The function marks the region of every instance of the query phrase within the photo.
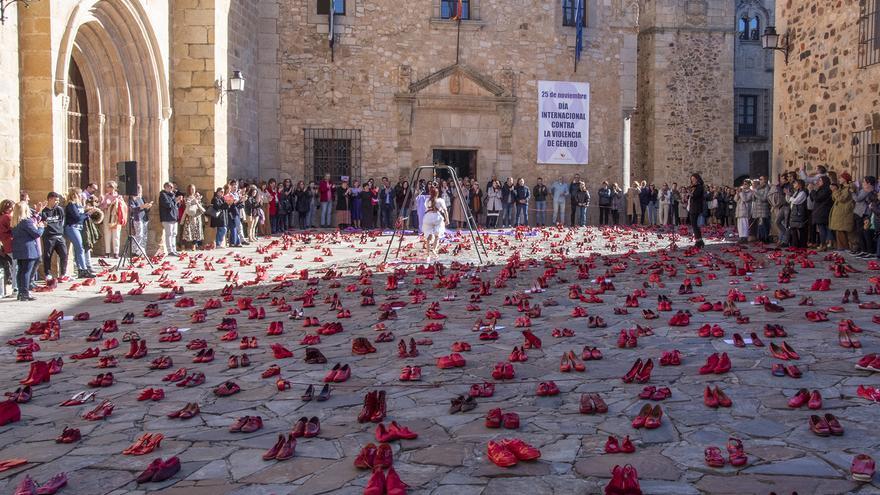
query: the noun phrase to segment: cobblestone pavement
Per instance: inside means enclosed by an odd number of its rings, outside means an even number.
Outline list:
[[[857,396],[857,385],[880,385],[880,376],[853,368],[859,357],[878,349],[876,312],[840,302],[845,288],[858,289],[863,303],[879,297],[864,294],[872,275],[863,259],[843,258],[856,270],[846,278],[834,278],[823,252],[809,255],[816,267],[804,268],[798,260],[792,282],[777,285],[777,275],[791,253],[739,247],[716,239],[701,254],[669,249],[670,236],[637,231],[551,230],[485,237],[493,264],[484,271],[462,266],[457,289],[435,288],[439,278],[414,275],[414,263],[376,267],[389,237],[323,235],[199,253],[194,259],[171,259],[162,274],[186,291],[175,300],[160,301],[159,274],[144,266],[136,270],[147,285],[142,295],[126,295],[136,284],[109,283],[103,274],[94,286],[70,290],[70,282],[30,303],[0,302],[2,341],[22,336],[32,321],[44,320],[54,307],[69,316],[87,310],[89,321],[62,321],[61,340],[41,342],[35,360],[64,357],[64,371],[34,389],[34,399],[21,406],[22,421],[0,428],[0,459],[27,458],[28,464],[0,473],[0,493],[11,493],[25,474],[40,482],[63,470],[71,479],[62,493],[276,494],[361,493],[371,474],[354,468],[353,461],[364,444],[375,441],[375,424],[355,421],[367,390],[386,390],[388,418],[417,431],[418,439],[393,441],[394,467],[415,494],[601,493],[615,464],[635,465],[645,494],[880,493],[878,483],[855,483],[848,472],[854,454],[880,455],[877,405]],[[491,381],[492,368],[523,342],[517,306],[504,306],[504,298],[531,289],[549,265],[563,268],[547,277],[547,290],[529,295],[533,307],[554,299],[530,325],[544,347],[526,350],[528,361],[514,364],[516,378],[498,382],[494,397],[479,399],[475,410],[449,415],[450,399],[468,392],[470,384]],[[227,358],[241,353],[238,340],[221,342],[216,326],[237,301],[207,311],[207,322],[190,324],[190,315],[226,285],[225,271],[239,274],[234,298],[254,297],[253,306],[266,308],[265,320],[248,320],[246,311],[236,315],[239,336],[257,337],[259,347],[248,351],[252,366],[227,370]],[[305,364],[302,335],[315,332],[257,295],[284,297],[295,309],[302,303],[291,300],[309,288],[316,288],[315,307],[303,311],[323,323],[337,321],[325,298],[337,292],[352,318],[338,319],[345,331],[322,338],[317,347],[327,358],[327,364]],[[120,362],[116,369],[97,369],[98,358],[75,361],[70,356],[91,346],[84,338],[107,318],[120,320],[127,311],[135,313],[135,322],[103,337],[121,340],[114,353]],[[818,389],[824,398],[823,411],[835,414],[845,429],[843,437],[819,437],[810,432],[807,419],[816,411],[787,408],[788,399],[800,388]],[[801,379],[771,376],[770,339],[763,336],[764,324],[782,324],[789,335],[784,340],[800,353]],[[486,458],[488,440],[518,437],[542,450],[540,460],[499,468]],[[292,460],[264,461],[261,455],[302,416],[321,418],[320,435],[299,440]],[[672,397],[660,402],[664,413],[660,429],[634,429],[630,423],[647,401],[637,398],[645,385],[671,388]],[[381,304],[395,300],[409,303],[385,324],[395,340],[374,345],[378,351],[361,357],[351,354],[352,339],[361,336],[373,341]],[[750,461],[743,467],[709,468],[703,461],[703,449],[714,444],[724,450],[729,436],[741,438]],[[303,402],[300,397],[308,383],[320,388],[324,375],[336,362],[351,365],[351,379],[333,386],[328,402]],[[657,360],[673,348],[682,351],[681,366],[656,366],[647,385],[621,381],[637,358]],[[180,456],[182,470],[168,481],[138,485],[132,480],[156,457]],[[703,312],[689,299],[702,293],[709,302],[724,301],[732,288],[744,293],[746,300],[735,305],[751,322],[741,324],[717,311]],[[115,384],[96,390],[98,401],[75,407],[58,407],[100,372],[113,371]],[[15,347],[0,348],[0,376],[10,392],[28,373],[28,363],[15,363]],[[586,362],[586,372],[559,372],[560,357],[569,349],[579,356],[584,346],[598,346],[605,358]],[[615,289],[597,295],[601,303],[569,299],[570,285],[598,289],[597,276],[612,272]],[[471,326],[490,309],[500,310],[498,341],[480,341]],[[438,369],[435,363],[457,340],[471,343],[464,368]],[[150,455],[134,456],[120,453],[145,432],[165,434],[160,448]],[[862,328],[860,350],[837,346],[837,322],[849,318]],[[520,414],[519,430],[488,429],[483,420],[493,407]],[[179,389],[160,378],[180,367],[206,374],[204,385]],[[698,375],[698,370],[713,352],[728,352],[733,364],[729,374]],[[796,297],[779,302],[785,311],[776,314],[751,303],[758,295],[772,298],[774,289],[788,288]],[[708,409],[702,398],[705,385],[720,386],[734,402],[731,408]],[[201,337],[217,352],[214,362],[194,365],[186,344]],[[129,346],[121,337],[133,330],[147,341],[148,355],[140,360],[123,358]],[[579,414],[581,393],[599,393],[609,406],[607,414]],[[637,325],[653,328],[653,335],[640,337],[636,348],[617,349],[618,334]],[[253,433],[230,433],[227,426],[244,415],[261,415],[265,427]],[[602,451],[608,435],[634,439],[634,454],[607,454]],[[431,338],[415,358],[398,358],[397,340]],[[468,311],[473,278],[492,283],[491,294],[482,296],[478,311]],[[80,417],[104,398],[117,406],[106,420],[88,421]],[[281,391],[260,373],[277,363],[293,388]],[[756,331],[769,347],[736,347],[724,340]],[[669,295],[673,309],[650,321],[643,318],[642,309],[656,310],[657,295]],[[187,421],[165,417],[190,402],[198,402],[202,413]],[[843,306],[824,323],[807,322],[804,311]],[[398,378],[403,365],[422,365],[422,382],[401,382]],[[588,318],[570,316],[577,306],[605,319],[608,328],[588,328]],[[448,275],[456,270],[451,261],[471,262],[472,251],[441,254]],[[80,428],[83,440],[72,444],[54,443],[65,426]],[[637,288],[647,293],[627,315],[613,314]],[[724,338],[700,338],[696,332],[704,323],[717,324],[726,332]],[[562,392],[552,397],[536,397],[537,382],[554,380]],[[212,390],[228,379],[240,385],[241,392],[221,399]],[[165,389],[164,400],[138,402],[138,393],[149,386]],[[690,310],[694,316],[685,328],[667,325],[677,310]],[[509,256],[519,255],[515,276],[496,284]],[[179,326],[183,341],[159,343],[160,329]],[[386,290],[386,277],[396,267],[407,271],[396,290]],[[169,355],[175,364],[168,370],[149,370],[150,360]],[[124,301],[116,304],[103,303],[105,285],[121,291]],[[295,357],[275,360],[269,345],[282,342]],[[704,282],[687,295],[677,293],[685,277]],[[830,291],[809,291],[816,278],[831,278]],[[322,277],[331,266],[341,273],[338,289]],[[373,288],[376,306],[361,306],[361,290]],[[446,320],[429,320],[424,313],[434,301]],[[158,302],[161,317],[144,318],[145,305]],[[284,322],[282,336],[265,335],[272,321]],[[730,266],[743,267],[748,261],[755,274],[730,275]],[[553,338],[550,331],[564,327],[576,331],[573,337]],[[411,303],[410,291],[418,287],[428,294],[423,302]],[[180,297],[194,297],[195,308],[175,308]],[[266,280],[253,283],[258,267],[267,267]],[[441,332],[422,332],[430,322],[443,323]],[[813,296],[815,308],[797,306],[805,295]],[[288,274],[292,283],[283,288],[275,277]],[[417,248],[407,238],[403,251],[412,256]],[[305,267],[317,285],[298,278]],[[360,262],[370,267],[373,276],[361,277]],[[216,271],[202,270],[209,260]]]

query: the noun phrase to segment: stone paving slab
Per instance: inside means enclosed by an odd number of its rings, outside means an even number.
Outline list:
[[[133,284],[113,284],[104,273],[93,286],[70,291],[71,282],[50,293],[38,293],[39,303],[0,302],[0,339],[16,338],[55,307],[69,315],[88,310],[89,321],[63,321],[61,341],[41,343],[36,359],[65,358],[64,371],[36,388],[32,402],[22,405],[22,422],[0,427],[0,458],[27,457],[30,464],[0,474],[0,493],[9,493],[26,473],[41,483],[60,470],[70,473],[70,485],[61,493],[278,494],[361,493],[369,475],[351,465],[362,445],[375,441],[373,425],[354,421],[367,390],[382,389],[388,393],[388,417],[420,433],[419,439],[392,443],[396,470],[416,494],[598,493],[618,463],[636,466],[644,493],[878,493],[878,484],[858,484],[849,478],[849,462],[856,453],[879,454],[880,439],[870,427],[878,406],[855,396],[858,385],[880,386],[880,375],[853,369],[858,358],[879,348],[874,313],[848,304],[826,324],[808,323],[803,312],[838,305],[844,288],[859,289],[863,302],[880,300],[864,293],[874,272],[853,273],[847,278],[832,278],[831,292],[809,292],[813,279],[832,277],[823,254],[810,254],[816,268],[798,268],[794,281],[784,286],[798,296],[782,303],[785,314],[768,313],[748,302],[777,288],[776,275],[786,253],[750,246],[743,249],[715,241],[700,255],[669,249],[669,237],[641,231],[601,231],[595,228],[576,231],[549,229],[535,236],[486,236],[491,260],[485,271],[464,267],[457,289],[435,288],[437,280],[412,274],[415,264],[376,266],[388,237],[322,235],[266,240],[245,248],[201,252],[192,269],[187,258],[169,260],[161,273],[185,288],[183,297],[194,297],[195,308],[176,308],[173,301],[160,301],[161,318],[143,318],[143,308],[167,291],[147,266],[135,268],[146,285],[143,295],[127,296]],[[315,306],[304,311],[324,323],[338,320],[323,298],[337,292],[353,318],[338,319],[346,331],[322,338],[317,346],[328,359],[327,365],[305,364],[301,336],[315,331],[256,298],[254,305],[266,308],[266,320],[248,320],[246,312],[236,315],[240,336],[258,337],[260,347],[241,352],[236,341],[220,342],[216,327],[234,301],[208,312],[207,322],[192,324],[188,316],[227,285],[223,271],[238,272],[240,283],[254,280],[257,265],[266,267],[267,279],[233,289],[236,299],[265,293],[290,300],[308,288],[316,288]],[[522,344],[516,306],[504,306],[504,298],[529,289],[560,256],[550,251],[561,245],[569,248],[567,266],[550,278],[547,291],[530,295],[532,305],[555,299],[532,323],[531,330],[543,340],[543,348],[527,350],[528,362],[514,363],[515,379],[497,383],[495,396],[478,400],[476,410],[449,415],[449,400],[491,377],[495,362],[505,362],[512,348]],[[121,317],[133,311],[136,323],[106,337],[137,331],[147,342],[150,354],[142,360],[126,359],[127,341],[113,352],[121,362],[113,370],[98,370],[95,360],[73,361],[69,356],[88,347],[85,336],[105,319]],[[720,339],[696,337],[696,329],[704,323],[719,324],[727,334],[757,332],[765,342],[785,340],[801,354],[802,379],[772,377],[768,348],[736,348]],[[806,428],[811,411],[788,409],[787,400],[801,387],[820,390],[825,400],[821,413],[833,412],[847,429],[843,437],[818,438]],[[117,404],[112,416],[97,423],[80,417],[98,403],[66,408],[57,407],[101,371],[113,371],[116,383],[95,392]],[[752,321],[741,326],[719,312],[701,313],[677,288],[685,277],[704,279],[694,292],[713,302],[725,300],[729,289],[740,289],[748,300],[736,306]],[[295,458],[282,462],[263,462],[261,455],[301,417],[319,416],[323,428],[318,438],[298,440]],[[486,458],[487,441],[515,436],[541,449],[542,459],[499,469]],[[379,304],[395,300],[408,302],[386,326],[396,336],[392,343],[374,343],[376,354],[352,356],[353,337],[374,338]],[[636,396],[645,385],[669,386],[673,396],[659,403],[664,412],[661,428],[634,430],[630,423],[646,401]],[[710,468],[703,462],[703,450],[712,444],[723,448],[731,435],[742,439],[751,462],[745,468]],[[619,380],[637,358],[658,360],[662,351],[681,350],[683,366],[655,368],[648,384],[626,384]],[[352,379],[333,386],[330,401],[303,403],[299,397],[309,383],[320,389],[324,375],[337,362],[351,365]],[[181,456],[183,470],[168,481],[137,486],[132,480],[155,457]],[[523,256],[515,274],[468,312],[470,276],[494,283],[512,254]],[[569,300],[568,286],[596,287],[594,279],[616,265],[624,269],[612,279],[616,289],[600,295],[602,304]],[[669,295],[674,310],[687,309],[694,314],[688,327],[669,327],[669,312],[652,321],[642,318],[642,309],[656,309],[656,295]],[[580,352],[584,345],[599,346],[605,359],[586,362],[585,373],[561,373],[558,368],[562,352]],[[27,374],[28,363],[15,363],[14,347],[0,345],[0,375],[9,390]],[[481,342],[470,328],[489,308],[502,311],[500,339]],[[457,340],[471,343],[465,368],[439,371],[433,363]],[[165,433],[161,447],[149,456],[125,456],[120,453],[144,432]],[[860,350],[838,347],[835,328],[842,318],[852,318],[862,329]],[[180,366],[207,374],[205,385],[180,389],[160,379]],[[519,413],[522,425],[518,431],[487,429],[483,420],[492,408]],[[734,367],[725,375],[700,375],[696,372],[712,352],[728,352]],[[731,409],[709,409],[701,403],[705,386],[720,386],[735,402]],[[638,324],[653,328],[655,335],[640,337],[636,349],[617,349],[617,334]],[[580,393],[599,393],[610,407],[606,415],[579,415]],[[259,414],[265,428],[252,434],[229,433],[226,428],[238,416]],[[186,342],[205,338],[218,355],[212,363],[194,364]],[[447,318],[441,332],[422,333],[427,305],[436,301]],[[633,454],[603,454],[607,435],[630,436],[638,451]],[[396,341],[431,338],[415,358],[397,358]],[[311,285],[297,276],[302,268],[319,277],[330,267],[343,272],[335,289],[327,279]],[[280,391],[259,373],[276,362],[293,389]],[[202,414],[185,422],[164,417],[189,402],[200,403]],[[403,365],[422,365],[423,382],[408,385],[397,380]],[[53,443],[65,425],[81,429],[83,441],[69,446]],[[757,268],[749,280],[728,274],[727,267],[754,258]],[[168,326],[187,328],[180,343],[158,343],[158,330]],[[569,316],[575,306],[606,319],[607,328],[587,328],[587,319]],[[227,379],[237,382],[243,391],[226,399],[213,396],[212,389]],[[626,316],[613,313],[636,288],[648,292]],[[161,386],[167,397],[160,402],[136,402],[140,389]],[[535,397],[537,382],[554,380],[563,393],[554,397]],[[765,339],[761,330],[766,323],[784,324],[789,338]],[[385,289],[385,279],[394,268],[408,270],[397,291]],[[107,285],[123,292],[123,304],[105,304],[99,290]],[[245,352],[252,358],[250,368],[227,369],[227,357]],[[454,262],[471,263],[476,257],[466,249],[461,255],[440,255],[448,273]],[[175,361],[170,370],[149,370],[149,361],[164,353]],[[276,361],[268,345],[282,342],[295,357]],[[377,306],[359,306],[361,289],[372,287]],[[662,273],[659,283],[647,283],[647,270],[676,268],[677,274]],[[575,329],[575,337],[554,338],[549,334],[555,326]],[[265,334],[270,321],[283,321],[284,334],[272,337]],[[634,251],[611,251],[605,240],[613,237]],[[409,292],[418,287],[428,295],[423,303],[411,303]],[[803,294],[815,298],[814,309],[796,306]],[[293,274],[290,287],[280,287],[273,277]],[[843,256],[850,266],[865,271],[866,262]],[[589,277],[579,278],[577,264],[589,268]],[[195,274],[206,277],[201,285],[188,281]],[[374,273],[363,279],[361,262]],[[217,271],[201,270],[210,259]]]

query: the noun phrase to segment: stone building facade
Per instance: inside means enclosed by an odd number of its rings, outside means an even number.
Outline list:
[[[522,1],[512,10],[508,0],[468,0],[456,54],[457,23],[449,18],[449,0],[426,0],[404,3],[387,0],[334,0],[334,43],[331,51],[327,0],[44,0],[7,9],[9,18],[0,29],[0,68],[7,77],[0,79],[0,197],[14,197],[24,188],[35,198],[76,185],[114,179],[117,161],[136,160],[147,198],[155,198],[165,180],[194,185],[205,195],[229,178],[311,178],[325,168],[359,178],[406,175],[415,166],[448,160],[482,182],[494,175],[553,178],[581,173],[595,188],[603,178],[625,185],[631,177],[660,181],[682,180],[693,169],[727,180],[731,179],[734,10],[726,0],[586,0],[583,57],[574,71],[574,0]],[[579,81],[591,83],[589,164],[576,167],[537,164],[537,85],[540,80]],[[247,81],[243,92],[227,92],[233,70],[242,71]]]
[[[677,0],[653,0],[644,2],[640,22],[638,64],[638,108],[634,138],[637,158],[632,177],[657,184],[677,182],[686,184],[690,172],[699,172],[710,182],[720,184],[732,183],[733,141],[733,102],[734,4],[730,1]]]
[[[773,100],[773,53],[762,48],[761,37],[765,28],[774,25],[775,0],[738,0],[736,7],[736,25],[734,75],[734,158],[733,176],[736,180],[745,177],[755,178],[769,173],[772,142]]]
[[[850,171],[854,176],[877,175],[880,168],[880,4],[874,0],[844,0],[833,4],[819,0],[790,0],[777,5],[777,31],[782,35],[788,34],[790,50],[787,64],[782,53],[776,53],[773,173],[805,167],[814,172],[817,165],[826,165],[834,172]]]

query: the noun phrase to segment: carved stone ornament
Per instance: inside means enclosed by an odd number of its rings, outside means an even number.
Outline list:
[[[408,65],[399,65],[398,82],[398,87],[400,92],[408,92],[411,83],[412,77],[412,68]]]
[[[451,94],[456,95],[460,94],[461,90],[462,83],[461,78],[461,74],[456,71],[449,78],[449,90]]]

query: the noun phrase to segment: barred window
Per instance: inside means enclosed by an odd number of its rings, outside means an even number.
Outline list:
[[[874,130],[870,129],[854,133],[852,138],[853,154],[853,169],[859,178],[869,175],[876,177],[880,176],[880,130]]]
[[[349,180],[360,178],[361,156],[361,131],[357,129],[322,129],[310,128],[304,130],[304,137],[306,176],[311,171],[313,180],[319,181],[329,172],[333,181],[339,181],[343,177],[349,177]]]
[[[441,18],[446,19],[452,19],[456,14],[458,0],[441,0]],[[467,20],[471,19],[470,12],[470,0],[462,0],[462,20]]]
[[[576,27],[577,5],[580,0],[562,0],[563,18],[563,26],[572,27]],[[584,0],[582,19],[582,26],[587,27],[587,2]]]
[[[758,99],[758,95],[739,95],[737,107],[737,136],[745,136],[743,137],[757,136],[757,125]]]
[[[864,68],[876,64],[880,61],[880,0],[861,0],[860,5],[859,34],[859,49],[858,53],[859,61],[859,67]]]

